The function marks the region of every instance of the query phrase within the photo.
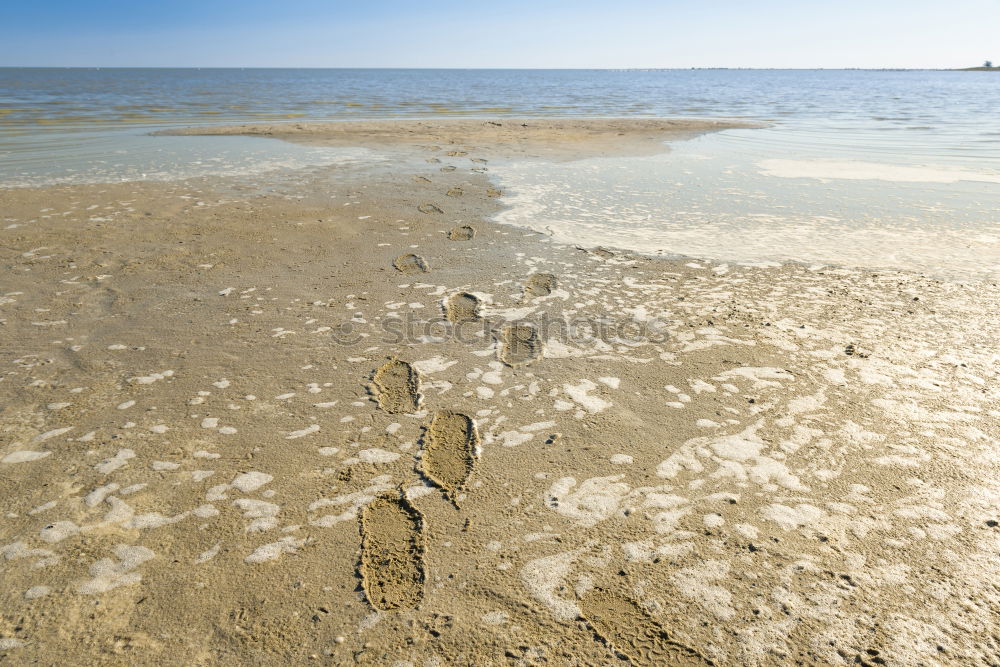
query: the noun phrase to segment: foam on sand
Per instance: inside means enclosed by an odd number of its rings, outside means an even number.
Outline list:
[[[954,167],[915,166],[859,161],[770,159],[759,162],[761,173],[770,176],[789,178],[876,180],[895,182],[938,183],[956,183],[962,181],[971,181],[1000,184],[1000,173],[986,172]]]

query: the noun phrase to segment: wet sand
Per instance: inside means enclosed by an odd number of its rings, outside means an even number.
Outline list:
[[[640,257],[610,249],[556,245],[540,234],[488,222],[504,203],[487,170],[493,155],[537,155],[551,159],[649,150],[648,136],[681,138],[706,129],[563,123],[552,136],[490,138],[460,120],[416,132],[405,122],[333,138],[329,127],[222,129],[339,145],[364,143],[392,156],[388,164],[324,168],[254,182],[222,179],[5,190],[0,215],[0,500],[0,655],[14,664],[121,664],[606,665],[629,664],[986,664],[999,656],[1000,517],[997,286],[825,267],[752,268]]]
[[[739,120],[626,118],[599,119],[519,119],[506,117],[493,121],[475,119],[321,122],[208,126],[165,131],[161,134],[192,136],[261,136],[320,146],[364,146],[393,151],[412,149],[430,151],[436,160],[466,158],[474,163],[484,157],[525,158],[543,157],[550,160],[567,160],[601,156],[650,155],[670,150],[666,141],[681,140],[707,132],[726,129],[764,127],[761,123]]]

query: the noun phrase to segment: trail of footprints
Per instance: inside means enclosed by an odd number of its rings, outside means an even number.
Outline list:
[[[423,598],[426,573],[423,516],[409,501],[401,487],[379,495],[359,513],[361,552],[358,569],[366,597],[372,606],[382,612],[415,608]],[[437,410],[425,426],[422,438],[419,471],[431,484],[440,489],[446,499],[458,510],[468,480],[473,473],[481,439],[474,419],[468,415],[448,410]],[[373,372],[369,390],[380,409],[391,414],[414,414],[421,408],[420,374],[409,362],[391,357]],[[541,341],[534,328],[527,325],[511,325],[500,332],[500,359],[509,366],[518,366],[538,358],[541,353]],[[481,300],[469,292],[457,292],[443,302],[444,315],[454,326],[480,319]],[[419,255],[407,252],[391,262],[394,268],[405,275],[430,272],[429,263]],[[556,278],[550,274],[538,274],[528,278],[523,287],[525,296],[547,296],[556,287]],[[476,230],[467,224],[449,229],[446,236],[453,241],[468,241],[475,238]],[[442,213],[441,208],[425,202],[416,208],[422,213]],[[452,187],[447,194],[454,197],[464,194],[461,188]],[[422,182],[430,182],[427,178],[417,177]]]
[[[409,501],[402,486],[378,495],[359,514],[361,553],[358,567],[364,593],[372,607],[381,611],[398,611],[416,608],[423,599],[427,572],[425,557],[425,519]],[[598,638],[619,655],[636,664],[713,665],[712,661],[694,649],[676,641],[642,606],[628,596],[612,590],[595,588],[580,599],[581,616]],[[481,439],[473,417],[449,410],[437,410],[423,428],[419,471],[458,510],[479,453]],[[380,408],[391,414],[414,414],[422,407],[419,372],[408,362],[392,357],[374,371],[369,389]],[[497,337],[499,360],[509,367],[520,367],[542,357],[542,342],[536,328],[527,324],[504,325]],[[454,326],[480,319],[481,300],[469,292],[457,292],[442,302],[445,316]],[[527,277],[522,286],[524,299],[550,296],[559,286],[555,274],[537,273]],[[409,252],[393,260],[394,269],[407,274],[428,272],[430,268],[424,257]],[[474,240],[477,230],[464,224],[446,232],[451,241]],[[423,213],[443,213],[435,204],[422,204],[416,208]],[[462,188],[453,187],[447,194],[452,197],[463,196]],[[489,197],[499,196],[500,192],[490,187]],[[596,252],[603,257],[612,253],[600,248]],[[466,155],[460,151],[452,151],[449,156]]]

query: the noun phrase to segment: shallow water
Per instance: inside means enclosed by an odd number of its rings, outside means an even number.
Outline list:
[[[75,133],[72,143],[62,137],[54,139],[56,145],[38,145],[34,139],[9,138],[6,143],[11,152],[0,158],[0,187],[19,187],[87,183],[109,183],[125,181],[173,181],[206,176],[243,177],[337,164],[357,164],[377,159],[371,151],[361,148],[310,147],[256,137],[195,137],[189,136],[163,137],[134,132],[104,131]]]
[[[909,71],[711,70],[625,71],[577,70],[142,70],[0,69],[0,187],[133,180],[169,180],[208,175],[240,176],[371,159],[370,153],[230,137],[205,138],[148,136],[151,130],[201,124],[267,121],[476,116],[644,116],[742,118],[771,122],[772,129],[722,132],[677,145],[671,155],[623,160],[591,160],[559,165],[509,164],[491,172],[506,187],[512,207],[499,220],[546,231],[559,240],[730,262],[806,261],[876,268],[906,268],[956,278],[996,278],[1000,261],[1000,124],[1000,76],[990,72]]]
[[[556,164],[524,162],[505,164],[497,171],[511,207],[497,216],[497,221],[543,231],[559,242],[618,247],[644,253],[746,264],[793,261],[881,269],[914,270],[945,279],[1000,279],[1000,170],[974,166],[923,165],[886,160],[885,156],[858,149],[849,162],[817,149],[808,154],[782,143],[779,129],[726,131],[675,144],[670,154],[639,158],[603,158]]]
[[[32,69],[0,68],[0,163],[18,162],[26,152],[45,152],[61,160],[65,148],[93,141],[97,129],[137,135],[157,128],[234,122],[464,116],[576,116],[737,117],[776,122],[786,129],[780,140],[789,147],[851,153],[859,146],[889,156],[917,156],[949,161],[1000,160],[1000,131],[995,114],[1000,105],[1000,77],[990,72],[823,70],[676,70],[648,71],[572,70],[147,69]],[[775,138],[761,135],[744,138],[750,144],[769,144]]]

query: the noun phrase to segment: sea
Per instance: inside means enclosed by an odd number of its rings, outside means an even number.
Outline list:
[[[6,188],[219,176],[254,177],[340,163],[372,161],[366,150],[302,146],[262,138],[158,136],[153,132],[169,128],[252,122],[531,117],[647,117],[732,119],[762,122],[767,127],[716,132],[672,144],[669,152],[648,157],[587,159],[567,162],[492,161],[489,174],[506,192],[498,222],[541,231],[557,241],[723,264],[774,264],[786,262],[911,271],[949,280],[996,282],[1000,277],[1000,72],[923,70],[473,70],[367,69],[72,69],[0,68],[0,204]]]

